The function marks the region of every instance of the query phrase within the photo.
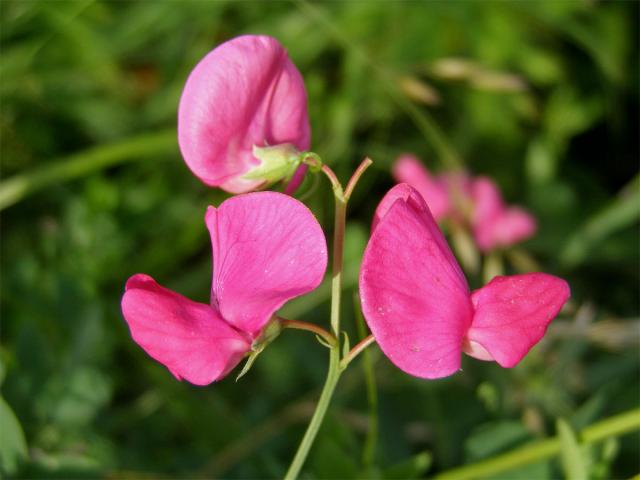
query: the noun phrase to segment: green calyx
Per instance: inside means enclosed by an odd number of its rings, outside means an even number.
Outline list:
[[[245,364],[236,378],[236,382],[248,372],[257,358],[270,343],[277,338],[282,330],[282,326],[277,318],[273,317],[268,325],[264,329],[261,335],[253,342]]]
[[[253,146],[253,155],[261,162],[244,174],[242,178],[248,180],[261,180],[268,184],[274,183],[283,180],[287,181],[291,178],[302,161],[302,155],[293,144],[287,143],[283,144],[263,147]]]

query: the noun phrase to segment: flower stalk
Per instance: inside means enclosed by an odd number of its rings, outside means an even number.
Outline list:
[[[285,480],[292,480],[298,477],[323,421],[343,369],[349,362],[343,364],[344,359],[348,358],[352,359],[358,352],[351,356],[352,351],[341,360],[340,322],[340,315],[344,243],[346,224],[346,211],[348,200],[360,177],[372,162],[368,157],[359,165],[349,181],[345,190],[330,167],[322,163],[318,156],[314,154],[307,154],[303,160],[313,170],[320,171],[326,175],[332,185],[334,195],[335,207],[331,299],[331,314],[330,318],[331,334],[336,341],[330,345],[330,360],[327,376],[317,406],[290,466],[285,476]],[[360,351],[368,346],[364,345]]]

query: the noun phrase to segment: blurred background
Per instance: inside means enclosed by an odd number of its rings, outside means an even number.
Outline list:
[[[639,254],[640,180],[638,176],[638,3],[587,1],[495,2],[265,2],[185,1],[179,2],[1,1],[0,119],[2,175],[0,201],[2,212],[0,398],[0,472],[13,478],[281,478],[302,435],[325,376],[328,352],[306,333],[285,331],[237,384],[232,377],[203,389],[179,382],[132,342],[118,306],[124,283],[132,273],[147,272],[164,285],[198,301],[208,302],[211,271],[210,243],[203,219],[206,205],[222,202],[224,193],[204,187],[185,167],[176,144],[176,109],[186,77],[198,60],[217,44],[242,33],[272,34],[286,46],[308,89],[314,149],[344,180],[366,154],[376,165],[365,174],[350,204],[343,320],[354,342],[359,336],[354,306],[359,264],[374,207],[393,182],[389,170],[398,153],[414,152],[432,172],[459,167],[495,178],[509,202],[523,205],[536,215],[540,229],[533,239],[505,254],[509,273],[536,268],[567,278],[572,287],[572,304],[552,325],[547,336],[516,369],[505,370],[494,364],[463,358],[463,371],[442,381],[422,381],[401,373],[374,347],[345,374],[303,473],[305,478],[414,478],[433,476],[468,463],[496,457],[530,441],[555,436],[557,420],[563,419],[562,454],[486,474],[490,478],[555,479],[586,468],[590,478],[628,478],[639,471],[640,436],[637,431],[579,449],[572,432],[639,406]],[[286,306],[282,315],[327,325],[329,289],[326,283],[315,292]],[[324,182],[307,201],[329,234],[332,224],[331,192]],[[480,275],[468,271],[472,288],[481,284]],[[362,365],[374,366],[375,383]]]

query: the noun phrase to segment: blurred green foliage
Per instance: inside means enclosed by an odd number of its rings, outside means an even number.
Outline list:
[[[552,325],[546,339],[513,371],[465,358],[463,371],[448,379],[428,382],[405,376],[373,348],[371,354],[378,390],[378,432],[372,461],[362,461],[369,416],[364,376],[357,364],[346,373],[305,470],[305,478],[419,478],[498,454],[532,439],[553,435],[560,416],[561,456],[504,473],[494,478],[571,478],[588,468],[592,478],[622,478],[637,472],[638,433],[582,449],[573,430],[638,405],[638,317],[640,185],[638,181],[638,3],[585,1],[497,2],[263,2],[185,1],[179,2],[0,1],[0,98],[2,233],[0,471],[11,477],[193,478],[198,477],[260,478],[282,476],[301,436],[326,371],[326,351],[309,335],[284,332],[238,384],[230,378],[204,389],[175,381],[164,368],[149,359],[131,340],[118,308],[125,278],[146,271],[167,286],[200,301],[207,301],[211,268],[209,240],[203,221],[206,204],[221,202],[224,194],[201,186],[180,161],[174,133],[179,95],[191,67],[216,44],[241,33],[264,33],[278,37],[302,72],[308,89],[315,149],[344,180],[365,154],[377,162],[354,193],[347,236],[345,299],[352,298],[371,215],[380,197],[393,184],[388,170],[397,153],[413,151],[434,171],[456,164],[496,178],[509,201],[526,205],[539,218],[539,234],[521,249],[509,253],[511,272],[531,254],[545,270],[568,278],[573,290],[573,305]],[[327,321],[329,286],[288,304],[283,314],[315,322]],[[330,232],[332,215],[330,191],[324,183],[307,202]],[[358,337],[352,305],[345,300],[343,318],[353,342]]]

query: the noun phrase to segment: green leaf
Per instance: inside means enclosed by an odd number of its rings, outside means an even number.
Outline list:
[[[588,478],[588,470],[584,455],[573,430],[567,421],[561,418],[556,421],[556,426],[561,445],[561,451],[560,453],[562,466],[565,476],[569,480],[583,480]]]
[[[483,425],[474,431],[465,443],[465,450],[470,460],[478,460],[500,452],[521,442],[529,437],[529,433],[521,423],[513,421],[500,421]]]
[[[601,242],[614,233],[632,224],[640,219],[640,175],[637,175],[628,185],[619,196],[594,215],[570,237],[562,251],[561,258],[566,267],[574,267],[584,261],[588,256]]]
[[[388,479],[409,479],[422,478],[432,464],[432,457],[430,452],[425,451],[413,456],[394,465],[388,468],[383,471],[383,478]]]
[[[10,407],[2,397],[0,397],[0,431],[2,435],[2,441],[0,441],[0,472],[9,475],[15,474],[22,460],[26,458],[27,454],[27,445],[23,431],[19,421]]]

